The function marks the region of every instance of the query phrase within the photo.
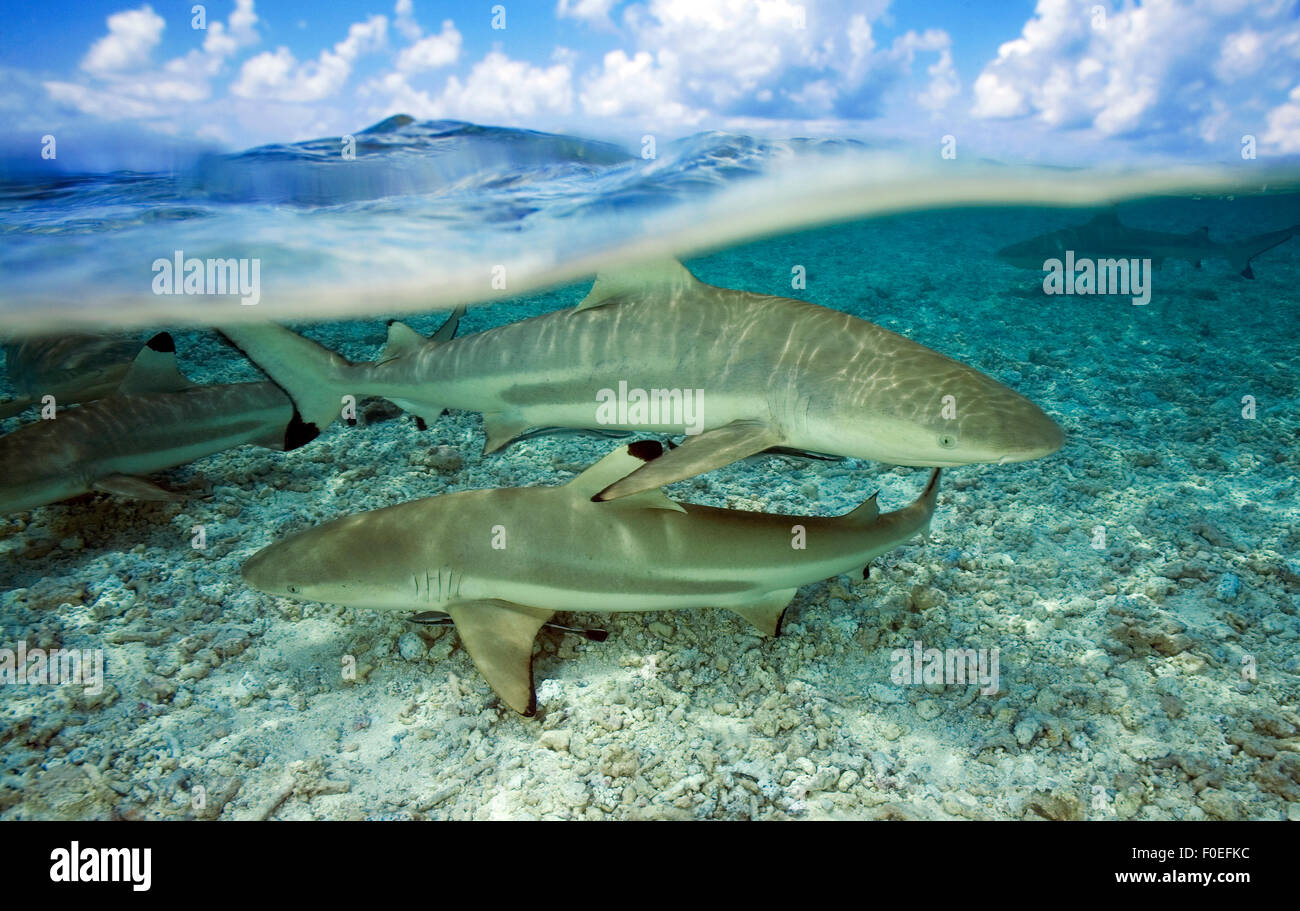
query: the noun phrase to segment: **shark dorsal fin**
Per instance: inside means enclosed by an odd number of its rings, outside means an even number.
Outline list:
[[[699,283],[697,279],[679,262],[673,259],[648,261],[639,265],[619,268],[606,272],[598,273],[596,281],[588,295],[575,309],[580,311],[599,307],[634,292],[652,289],[668,294],[679,293]]]
[[[662,444],[654,440],[640,440],[617,448],[589,467],[564,487],[584,499],[590,499],[611,484],[660,456],[663,451]],[[626,498],[635,505],[652,508],[663,508],[684,511],[680,506],[667,498],[658,487],[642,493],[653,495],[642,499],[632,497]]]
[[[843,517],[847,521],[862,524],[867,524],[876,520],[879,515],[878,500],[878,491],[871,495],[868,499]]]
[[[388,325],[387,339],[381,358],[384,361],[407,354],[423,346],[427,340],[408,325],[394,319]]]
[[[142,349],[130,366],[117,390],[119,395],[139,395],[172,392],[190,388],[193,384],[179,372],[175,358],[175,344],[170,333],[161,332],[150,339]]]

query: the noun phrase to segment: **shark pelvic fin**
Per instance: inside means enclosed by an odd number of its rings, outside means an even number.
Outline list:
[[[798,590],[793,588],[768,593],[760,600],[746,605],[729,607],[730,610],[748,621],[763,635],[771,637],[779,635],[782,619],[789,604]]]
[[[595,497],[600,500],[612,500],[660,487],[716,469],[782,443],[780,431],[765,422],[741,420],[688,438],[683,444],[605,488]]]
[[[174,392],[189,388],[194,384],[181,374],[176,364],[174,341],[169,333],[163,331],[150,339],[131,364],[117,390],[119,395],[139,395]]]
[[[532,672],[532,652],[534,640],[539,629],[553,615],[553,611],[495,600],[451,604],[447,609],[463,645],[478,669],[503,702],[516,712],[528,716],[535,714],[536,706]]]
[[[575,309],[579,311],[599,307],[636,292],[652,290],[659,294],[680,293],[700,282],[679,262],[672,259],[649,261],[638,265],[599,273],[590,292]]]
[[[388,323],[387,340],[381,356],[381,361],[385,361],[411,353],[426,344],[426,339],[405,323],[394,320]]]
[[[92,489],[102,492],[135,499],[153,501],[172,501],[184,499],[183,495],[163,489],[147,479],[118,474],[101,478],[92,485]]]
[[[531,428],[531,424],[522,419],[509,416],[499,413],[483,413],[484,429],[486,438],[483,452],[484,456],[503,448]],[[429,416],[422,415],[427,421]]]

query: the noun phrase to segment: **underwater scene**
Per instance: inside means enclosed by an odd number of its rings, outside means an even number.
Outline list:
[[[914,146],[841,131],[707,129],[623,138],[394,113],[348,135],[285,123],[283,140],[112,169],[8,152],[0,172],[0,820],[511,819],[1300,820],[1300,294],[1300,170],[1242,154],[1119,165],[1085,148],[1072,166],[965,153],[945,130]]]

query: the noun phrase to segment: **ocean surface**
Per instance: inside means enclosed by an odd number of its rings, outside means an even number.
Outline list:
[[[988,374],[1037,404],[1065,429],[1065,447],[1033,462],[957,466],[945,471],[931,534],[880,556],[869,571],[802,586],[773,639],[724,610],[560,615],[561,623],[607,629],[603,643],[544,628],[534,658],[538,715],[516,716],[489,689],[450,627],[417,627],[399,616],[267,596],[244,586],[239,568],[253,553],[293,532],[344,515],[453,491],[566,483],[618,442],[576,433],[533,436],[486,456],[481,415],[453,410],[422,429],[394,404],[362,400],[355,427],[339,422],[288,454],[246,445],[158,474],[183,501],[151,502],[98,494],[0,516],[0,649],[88,649],[104,658],[104,687],[5,683],[0,701],[0,818],[809,818],[1300,819],[1300,383],[1300,236],[1276,243],[1249,262],[1254,279],[1217,255],[1152,262],[1146,304],[1127,294],[1045,294],[1044,274],[998,257],[1003,247],[1114,215],[1125,228],[1231,243],[1300,225],[1294,175],[1235,166],[1083,171],[933,160],[851,141],[783,141],[711,133],[658,146],[654,159],[598,141],[397,117],[355,135],[355,159],[342,158],[339,138],[201,158],[171,173],[44,176],[10,165],[0,172],[0,326],[9,338],[93,328],[143,340],[170,329],[182,371],[199,384],[263,379],[257,369],[205,325],[275,319],[356,361],[379,358],[390,316],[431,335],[454,304],[472,304],[457,334],[467,336],[579,303],[597,270],[648,255],[675,255],[709,285],[800,299],[869,320]],[[925,482],[925,468],[763,454],[665,488],[672,499],[740,510],[826,516],[846,513],[878,489],[883,512],[911,503]],[[259,261],[256,304],[239,294],[154,294],[159,262],[177,254]],[[907,678],[914,649],[973,649],[997,658],[993,685]],[[3,422],[6,433],[39,418],[33,409]]]

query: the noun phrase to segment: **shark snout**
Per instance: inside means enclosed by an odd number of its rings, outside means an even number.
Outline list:
[[[1062,447],[1065,439],[1063,429],[1050,417],[1035,405],[1026,401],[1016,418],[1005,426],[1004,453],[998,460],[999,464],[1034,460],[1054,453]]]

